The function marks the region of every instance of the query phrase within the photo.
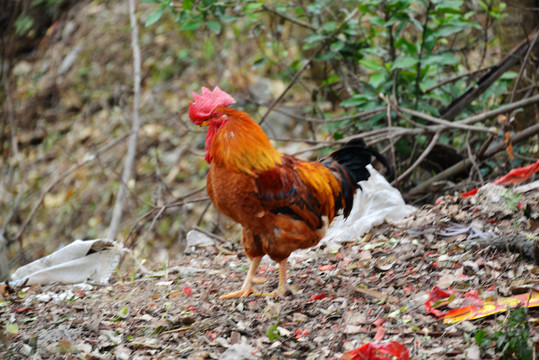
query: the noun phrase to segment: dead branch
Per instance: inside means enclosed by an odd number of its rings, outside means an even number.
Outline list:
[[[518,62],[524,56],[530,45],[530,39],[537,34],[537,30],[518,45],[503,59],[486,74],[479,79],[477,83],[462,95],[450,103],[446,108],[441,111],[440,116],[445,119],[452,120],[460,113],[474,100],[479,96],[504,73]]]
[[[439,138],[441,134],[441,131],[437,131],[434,135],[427,147],[421,154],[413,164],[396,179],[390,184],[394,185],[394,186],[398,184],[410,174],[415,168],[421,164],[421,163],[428,155],[432,150],[438,141]]]
[[[265,4],[263,4],[263,9],[272,13],[273,13],[278,16],[289,21],[290,22],[303,27],[307,28],[311,30],[317,30],[317,28],[309,23],[307,23],[298,19],[294,18],[271,7]]]
[[[402,107],[394,105],[392,105],[399,110],[410,115],[432,122],[439,125],[442,125],[449,129],[454,128],[465,130],[483,132],[487,132],[496,134],[498,132],[491,128],[482,127],[469,125],[457,122],[453,122],[442,119],[420,112]]]
[[[502,236],[492,239],[477,239],[465,241],[462,245],[465,250],[476,249],[480,248],[493,247],[498,250],[507,250],[511,252],[520,254],[525,259],[539,265],[539,260],[537,252],[539,249],[539,240],[532,241],[521,235],[514,235],[510,237],[502,237]]]
[[[107,237],[112,240],[116,237],[121,219],[123,210],[123,206],[127,192],[126,191],[126,186],[130,178],[131,179],[135,161],[138,136],[138,132],[140,128],[140,119],[139,115],[140,97],[141,69],[141,61],[140,48],[138,44],[138,27],[135,12],[135,4],[134,0],[128,0],[129,6],[129,13],[131,29],[131,41],[133,56],[134,80],[134,95],[133,104],[132,127],[132,131],[130,135],[127,152],[125,159],[122,177],[122,183],[119,189],[115,204],[111,221]]]
[[[468,169],[472,165],[472,161],[468,158],[467,158],[454,165],[422,183],[416,186],[405,195],[405,198],[408,199],[426,191],[434,183],[452,177],[459,173]],[[539,124],[536,124],[518,133],[512,137],[513,144],[523,141],[539,133]],[[486,150],[481,158],[477,160],[482,160],[488,158],[500,151],[504,150],[505,146],[503,142],[499,142]]]
[[[534,36],[532,41],[525,55],[520,68],[519,73],[513,85],[512,94],[511,92],[510,102],[513,102],[517,91],[518,85],[522,77],[527,64],[527,62],[532,51],[539,37],[539,32],[538,30],[535,36]]]

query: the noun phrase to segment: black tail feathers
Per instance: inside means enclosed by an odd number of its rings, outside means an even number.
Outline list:
[[[333,152],[326,158],[321,161],[323,165],[330,169],[341,182],[342,187],[340,192],[336,194],[335,203],[343,205],[337,205],[337,210],[342,209],[345,219],[350,214],[353,204],[355,189],[360,188],[359,181],[366,180],[371,176],[366,166],[370,164],[373,156],[385,166],[390,174],[392,172],[385,158],[377,152],[367,147],[365,141],[360,138],[352,140],[339,149]]]
[[[351,178],[356,188],[359,187],[358,182],[363,180],[367,180],[370,176],[370,174],[366,167],[371,161],[373,156],[385,166],[388,172],[386,176],[391,176],[392,171],[384,156],[373,150],[367,147],[365,141],[361,138],[357,138],[348,142],[341,148],[330,154],[328,158],[331,158],[337,161],[340,165],[344,167]]]

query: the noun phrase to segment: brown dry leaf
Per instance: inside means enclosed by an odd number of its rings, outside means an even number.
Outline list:
[[[507,132],[504,132],[504,143],[506,147],[506,151],[510,159],[513,160],[514,158],[512,140],[511,134],[509,131],[505,131]]]
[[[390,295],[387,295],[379,291],[372,289],[355,288],[354,290],[364,295],[372,297],[382,301],[387,301],[391,303],[398,303],[398,298]]]

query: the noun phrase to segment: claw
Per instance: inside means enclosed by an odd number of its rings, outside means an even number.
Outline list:
[[[246,290],[241,289],[241,290],[233,292],[220,296],[220,300],[247,297],[251,294],[258,296],[260,295],[260,292],[255,291],[252,289],[244,289]]]
[[[254,291],[253,287],[253,283],[256,280],[255,275],[258,269],[262,256],[253,258],[250,267],[249,271],[242,287],[239,291],[237,291],[227,294],[221,296],[220,299],[229,299],[249,296],[251,293],[257,296],[261,293]]]

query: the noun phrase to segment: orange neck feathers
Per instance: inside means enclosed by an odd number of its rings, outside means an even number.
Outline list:
[[[268,170],[281,163],[282,154],[275,149],[270,142],[267,136],[259,125],[250,118],[246,113],[225,107],[220,107],[215,110],[218,115],[218,119],[209,121],[209,128],[206,140],[206,160],[210,163],[230,169],[239,171],[251,175],[256,171],[263,171]]]

